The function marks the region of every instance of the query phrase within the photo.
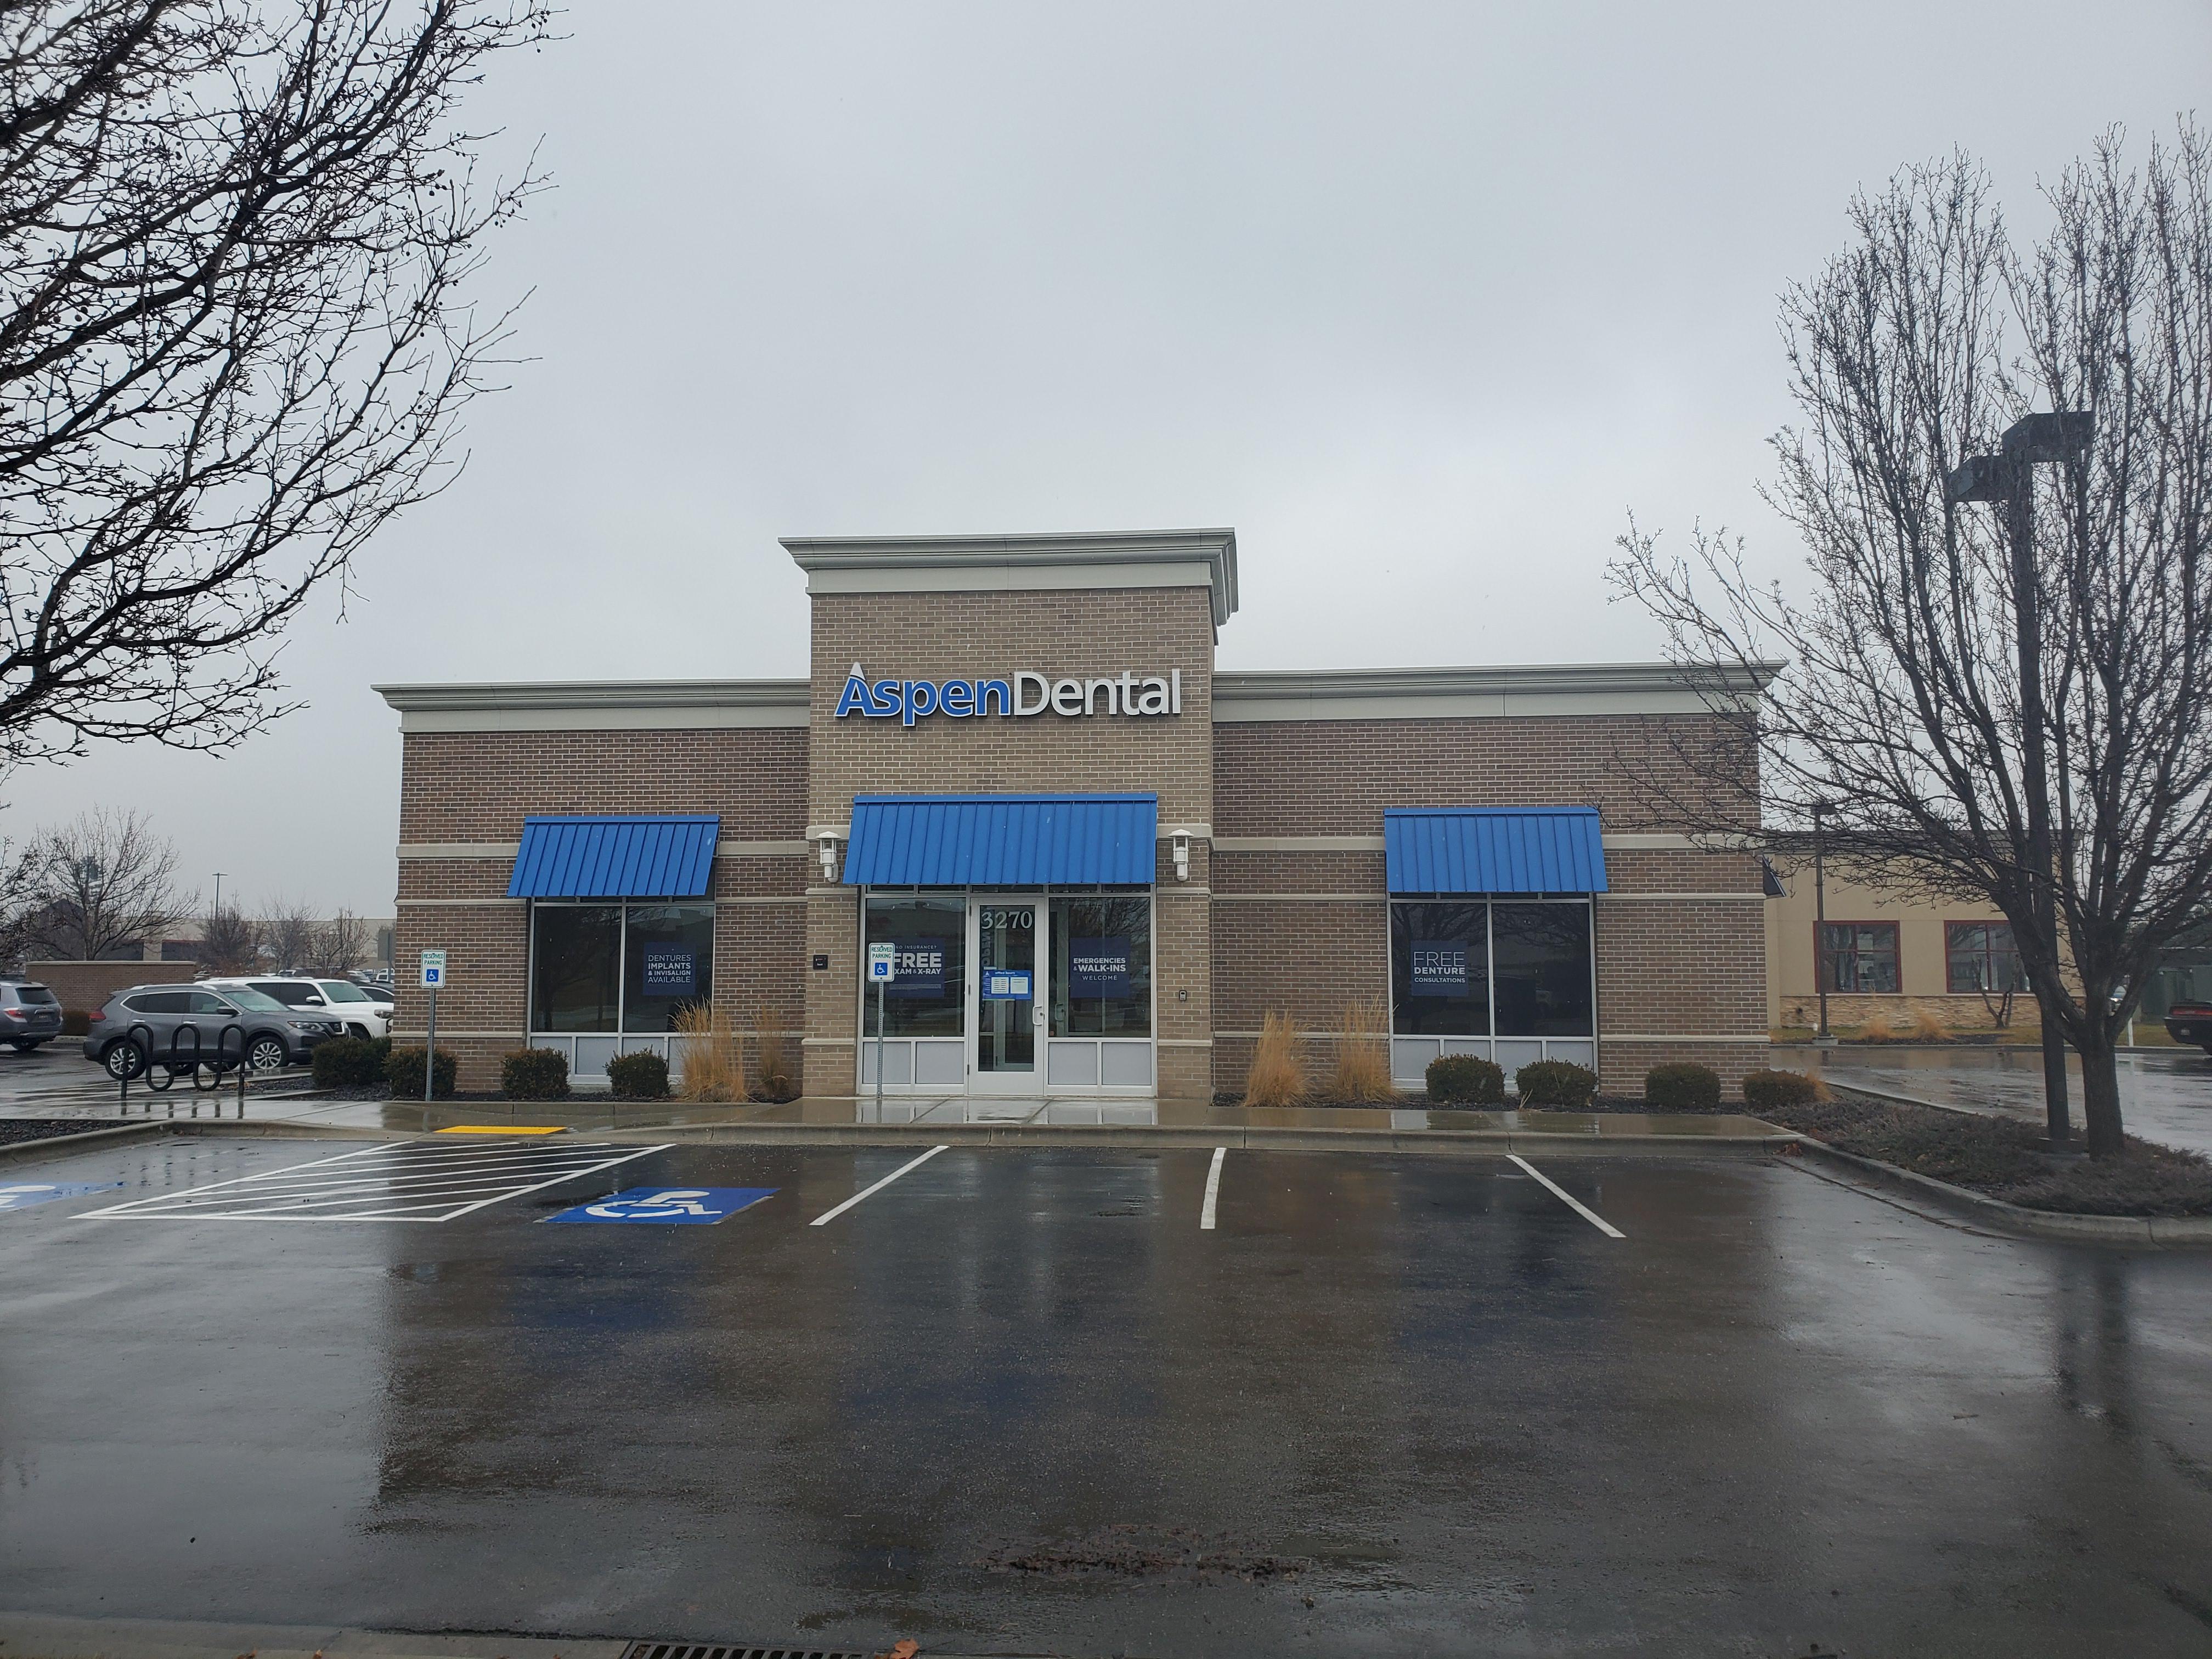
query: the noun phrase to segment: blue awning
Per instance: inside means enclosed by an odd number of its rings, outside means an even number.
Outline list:
[[[509,888],[509,897],[697,897],[707,894],[720,823],[716,815],[527,817]]]
[[[1467,808],[1386,808],[1383,815],[1387,883],[1390,893],[1582,893],[1607,891],[1598,812],[1590,807],[1470,807]]]
[[[870,885],[1027,886],[1088,884],[1149,884],[1154,879],[1158,815],[1156,794],[865,795],[855,799],[843,876],[845,884]]]

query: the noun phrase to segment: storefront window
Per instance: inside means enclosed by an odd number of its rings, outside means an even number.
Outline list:
[[[1489,1032],[1488,924],[1486,904],[1457,902],[1413,902],[1391,904],[1391,956],[1394,1031],[1406,1035],[1481,1036]]]
[[[893,942],[899,947],[896,976],[884,994],[885,1036],[959,1037],[964,1035],[966,902],[961,898],[870,896],[866,902],[866,942]],[[871,987],[864,997],[864,1036],[876,1036],[878,996]]]
[[[1818,962],[1821,988],[1832,993],[1893,994],[1899,991],[1898,926],[1893,922],[1829,922],[1823,925]]]
[[[534,906],[531,1030],[546,1032],[611,1032],[618,1028],[623,908],[619,905],[541,905]]]
[[[673,1030],[674,1015],[684,1004],[711,998],[714,911],[712,905],[534,904],[530,1005],[531,1030],[546,1033],[661,1033]]]
[[[1595,1033],[1589,905],[1582,902],[1551,903],[1498,903],[1492,908],[1492,931],[1497,1030],[1500,1036],[1589,1036]]]
[[[632,905],[628,907],[625,938],[622,1030],[629,1032],[664,1033],[676,1030],[676,1017],[684,1007],[707,1000],[710,995],[714,941],[714,910],[711,905]]]
[[[1150,896],[1054,896],[1051,901],[1050,1035],[1056,1036],[1148,1037],[1152,1033],[1152,921]]]
[[[1997,993],[2016,992],[2027,988],[2027,981],[2010,924],[2002,922],[1949,922],[1946,924],[1948,985],[1953,994],[1984,992]]]

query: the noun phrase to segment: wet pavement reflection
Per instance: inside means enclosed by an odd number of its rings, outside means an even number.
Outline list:
[[[1773,1066],[1822,1073],[1837,1083],[1865,1086],[1938,1104],[1991,1111],[2041,1126],[2045,1117],[2040,1050],[2026,1045],[1935,1048],[1843,1045],[1826,1051],[1811,1046],[1777,1045],[1771,1051]],[[2118,1072],[2123,1117],[2129,1133],[2150,1140],[2212,1155],[2212,1056],[2195,1049],[2136,1050],[2119,1056]],[[2069,1054],[2069,1109],[2077,1133],[2082,1122],[2079,1058]]]
[[[283,1169],[338,1148],[198,1139],[130,1144],[40,1165],[41,1179],[124,1182],[124,1191],[0,1216],[0,1605],[56,1613],[766,1640],[1068,1653],[1572,1651],[1946,1654],[2202,1653],[2212,1638],[2212,1258],[2003,1242],[1921,1218],[1779,1162],[1560,1160],[1544,1172],[1626,1236],[1615,1241],[1504,1162],[1258,1152],[1228,1155],[1216,1231],[1199,1230],[1207,1151],[951,1149],[819,1227],[810,1224],[911,1159],[913,1150],[681,1146],[438,1224],[81,1219],[82,1211]],[[595,1195],[641,1186],[775,1188],[775,1196],[714,1226],[534,1225]]]

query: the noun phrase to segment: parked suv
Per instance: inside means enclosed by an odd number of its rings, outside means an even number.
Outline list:
[[[0,977],[0,1042],[10,1043],[21,1053],[28,1053],[60,1035],[63,1010],[55,994],[46,985],[26,980]]]
[[[219,992],[195,984],[150,984],[112,993],[93,1015],[82,1052],[117,1078],[141,1073],[149,1062],[167,1062],[174,1054],[189,1058],[193,1053],[192,1032],[198,1033],[198,1052],[214,1062],[226,1027],[240,1025],[246,1062],[256,1071],[272,1071],[289,1064],[305,1064],[315,1045],[343,1033],[343,1024],[331,1019],[300,1018],[297,1011],[249,988],[231,986]],[[228,1052],[237,1054],[240,1038],[231,1037]]]
[[[2212,1054],[2212,1002],[2193,1000],[2174,1003],[2165,1016],[2166,1029],[2177,1043],[2192,1043],[2203,1047],[2208,1054]]]
[[[367,1040],[387,1036],[393,1008],[389,991],[375,992],[343,979],[285,975],[216,977],[200,981],[200,985],[226,992],[240,988],[255,991],[298,1012],[313,1011],[314,1017],[338,1021],[345,1034]]]

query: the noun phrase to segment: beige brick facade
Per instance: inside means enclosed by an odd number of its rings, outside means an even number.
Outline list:
[[[525,816],[534,814],[718,813],[714,998],[743,1030],[769,1016],[803,1034],[804,1085],[814,1095],[854,1092],[860,971],[859,891],[823,873],[818,838],[846,836],[856,794],[1146,792],[1159,798],[1154,908],[1157,1085],[1164,1099],[1200,1099],[1240,1085],[1254,1036],[1269,1011],[1291,1012],[1328,1043],[1351,1000],[1389,1000],[1389,910],[1381,842],[1384,806],[1572,805],[1600,809],[1612,890],[1594,906],[1599,1061],[1607,1091],[1631,1093],[1658,1059],[1698,1057],[1734,1082],[1763,1059],[1768,998],[1759,865],[1748,854],[1699,850],[1652,816],[1635,778],[1741,785],[1714,720],[1662,670],[1515,670],[1494,689],[1474,669],[1370,685],[1321,674],[1290,714],[1244,697],[1216,708],[1215,634],[1234,601],[1234,550],[1207,552],[1201,532],[1176,532],[1132,561],[1126,540],[1073,550],[1063,544],[792,544],[811,580],[811,678],[801,684],[391,689],[404,718],[398,902],[399,1030],[420,1035],[423,1000],[409,982],[416,951],[435,944],[450,951],[440,1039],[463,1056],[466,1086],[490,1082],[499,1054],[527,1040],[528,908],[505,895]],[[854,662],[873,680],[1011,678],[1018,670],[1082,679],[1180,672],[1180,714],[885,719],[834,713]],[[1175,875],[1169,836],[1191,836],[1188,873]]]

